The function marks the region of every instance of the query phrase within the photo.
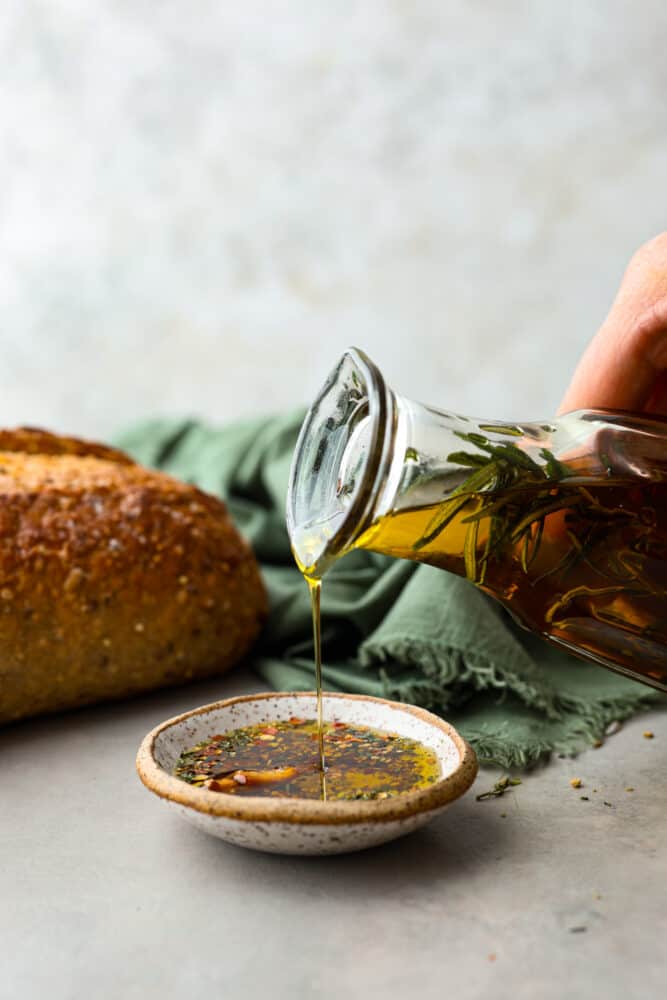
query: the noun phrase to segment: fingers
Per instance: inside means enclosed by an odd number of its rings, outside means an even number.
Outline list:
[[[560,413],[582,408],[604,408],[667,413],[667,381],[662,377],[667,371],[667,233],[663,233],[640,248],[630,261],[616,298],[606,319],[581,359],[559,409]]]

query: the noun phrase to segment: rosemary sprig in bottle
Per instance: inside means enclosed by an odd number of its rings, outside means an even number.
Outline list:
[[[467,578],[483,584],[488,562],[508,545],[519,550],[522,569],[526,572],[537,556],[543,537],[545,518],[555,510],[581,508],[584,499],[579,489],[562,485],[569,471],[547,448],[541,448],[542,465],[512,442],[491,443],[483,434],[455,432],[460,439],[477,447],[477,452],[459,451],[448,455],[448,462],[468,468],[472,471],[438,508],[422,536],[412,547],[418,551],[431,544],[466,507],[474,497],[482,503],[480,508],[462,519],[461,523],[468,525],[464,545],[464,559]],[[487,537],[481,557],[478,552],[480,524],[488,519]]]

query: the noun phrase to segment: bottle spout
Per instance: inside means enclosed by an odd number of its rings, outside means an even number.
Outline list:
[[[386,465],[391,459],[391,443],[394,420],[393,396],[376,366],[362,351],[351,347],[344,354],[325,382],[306,416],[299,435],[290,472],[287,500],[287,527],[294,556],[302,572],[312,578],[320,577],[331,562],[352,545],[353,541],[370,523],[376,489]]]

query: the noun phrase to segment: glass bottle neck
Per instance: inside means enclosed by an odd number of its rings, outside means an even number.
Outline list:
[[[397,419],[395,395],[386,385],[379,369],[361,352],[351,348],[340,359],[307,414],[298,439],[291,467],[286,508],[288,532],[296,561],[303,574],[310,578],[320,578],[333,561],[353,546],[356,537],[372,523],[379,490],[386,480],[395,455],[394,443]]]

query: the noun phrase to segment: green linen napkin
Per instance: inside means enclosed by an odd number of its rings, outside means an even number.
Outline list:
[[[322,594],[323,675],[325,688],[371,694],[419,704],[449,719],[472,744],[481,760],[505,767],[528,766],[553,751],[570,754],[603,738],[607,725],[663,698],[644,686],[560,652],[515,625],[504,610],[467,581],[438,569],[356,550],[339,561],[325,577]],[[293,563],[285,527],[285,499],[289,467],[303,410],[280,417],[243,421],[218,429],[193,420],[154,420],[120,433],[115,442],[144,464],[157,467],[223,498],[242,533],[250,540],[260,562],[270,598],[270,619],[254,652],[254,666],[273,687],[283,690],[311,689],[314,685],[310,607],[307,586]]]

